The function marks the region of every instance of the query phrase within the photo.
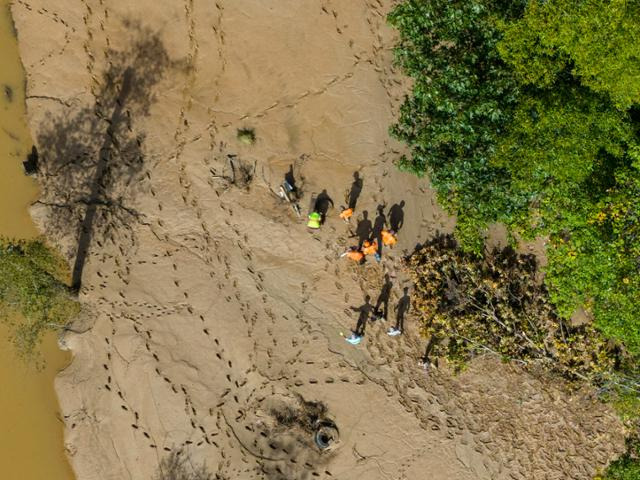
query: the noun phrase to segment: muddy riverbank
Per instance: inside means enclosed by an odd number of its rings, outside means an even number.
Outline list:
[[[488,357],[473,364],[463,375],[454,376],[445,367],[428,371],[417,365],[426,345],[409,315],[402,336],[386,335],[392,319],[368,323],[362,343],[352,346],[343,339],[359,320],[355,310],[378,297],[386,273],[391,281],[390,312],[408,286],[400,271],[402,255],[438,231],[451,231],[455,221],[441,211],[427,181],[396,170],[394,163],[404,149],[388,135],[408,84],[392,63],[393,32],[384,19],[393,2],[385,0],[263,0],[107,1],[52,2],[45,0],[19,0],[13,6],[27,75],[29,122],[43,159],[40,177],[42,195],[33,217],[71,262],[81,283],[79,298],[91,316],[92,329],[65,337],[75,359],[55,383],[61,399],[66,444],[78,480],[150,479],[164,458],[179,450],[223,479],[390,479],[477,480],[588,479],[624,448],[622,427],[614,414],[587,391],[570,395],[566,389]],[[360,266],[338,257],[351,245],[356,221],[374,220],[381,212],[402,211],[397,247]],[[285,178],[294,179],[305,214],[313,194],[322,195],[327,222],[315,232],[273,193]],[[352,224],[347,225],[337,216],[357,173],[362,184]],[[329,421],[339,430],[339,442],[320,452],[313,436],[318,420]],[[254,141],[239,141],[239,129],[254,129]],[[321,405],[322,418],[309,419],[309,405]]]

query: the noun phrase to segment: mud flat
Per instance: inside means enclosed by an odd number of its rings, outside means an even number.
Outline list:
[[[397,171],[392,163],[403,150],[387,133],[408,84],[392,66],[393,32],[384,24],[390,2],[329,0],[140,2],[110,1],[55,2],[18,0],[13,6],[27,75],[29,122],[43,159],[40,177],[42,197],[32,211],[40,226],[71,260],[88,315],[66,339],[75,359],[56,381],[65,423],[65,445],[78,480],[149,479],[162,459],[178,449],[222,478],[418,479],[588,479],[624,447],[621,423],[588,391],[570,395],[562,388],[489,358],[480,360],[458,378],[443,369],[426,372],[416,364],[425,347],[410,319],[404,336],[389,338],[385,321],[368,325],[363,343],[355,348],[343,341],[366,294],[376,298],[386,271],[394,283],[391,305],[395,305],[404,285],[398,259],[430,234],[453,229],[453,221],[441,212],[427,182]],[[377,205],[401,206],[404,216],[399,245],[378,263],[357,267],[337,258],[354,240],[336,215],[357,170],[364,183],[355,214],[375,217]],[[330,195],[326,224],[314,234],[273,193],[291,168],[304,212],[313,192]],[[340,434],[330,448],[321,452],[313,438],[325,421]],[[255,130],[255,143],[239,142],[237,132],[244,128]]]

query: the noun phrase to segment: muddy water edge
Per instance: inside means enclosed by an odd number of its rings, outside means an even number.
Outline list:
[[[73,475],[66,458],[63,447],[62,425],[54,389],[54,377],[70,360],[69,355],[57,348],[56,336],[52,334],[45,338],[40,349],[45,367],[37,370],[34,365],[25,364],[15,353],[10,342],[10,332],[4,324],[0,322],[0,478],[10,480],[72,480]],[[31,149],[31,141],[26,122],[24,80],[24,71],[20,62],[15,34],[10,14],[9,0],[0,0],[0,236],[19,238],[34,238],[38,233],[29,216],[28,208],[37,196],[37,186],[34,181],[23,174],[22,163]]]

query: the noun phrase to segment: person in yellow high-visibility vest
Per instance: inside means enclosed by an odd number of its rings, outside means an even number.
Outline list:
[[[321,214],[315,211],[308,215],[308,220],[307,227],[308,227],[312,229],[319,229],[321,225],[322,218]]]

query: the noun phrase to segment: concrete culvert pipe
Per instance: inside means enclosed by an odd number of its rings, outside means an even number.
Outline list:
[[[329,421],[320,421],[314,435],[314,439],[316,444],[320,450],[326,450],[333,447],[338,443],[339,439],[339,433],[337,428],[333,422]]]

